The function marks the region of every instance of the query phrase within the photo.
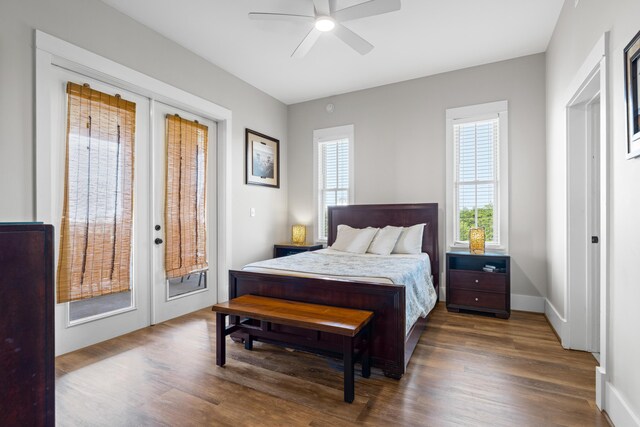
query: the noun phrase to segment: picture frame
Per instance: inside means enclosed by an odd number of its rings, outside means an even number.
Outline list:
[[[625,48],[624,53],[625,87],[625,95],[627,119],[627,159],[635,158],[640,155],[640,76],[640,32],[638,32]]]
[[[246,147],[245,166],[245,183],[248,185],[256,185],[276,188],[280,188],[280,169],[279,140],[256,131],[247,128],[245,132],[245,143]]]

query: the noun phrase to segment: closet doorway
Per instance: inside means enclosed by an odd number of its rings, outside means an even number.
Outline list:
[[[606,170],[606,146],[603,146],[603,129],[607,129],[603,109],[606,100],[602,94],[603,71],[598,65],[586,79],[567,106],[567,120],[568,138],[567,163],[568,173],[567,202],[568,220],[567,224],[568,286],[568,323],[569,327],[568,348],[591,352],[599,360],[601,344],[602,286],[604,252],[603,246],[606,242],[602,232],[606,225],[606,202],[606,186],[602,186],[602,169]]]

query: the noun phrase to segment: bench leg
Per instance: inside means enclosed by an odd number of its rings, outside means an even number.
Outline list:
[[[252,350],[253,346],[253,339],[250,335],[246,338],[245,339],[244,343],[245,345],[245,349],[248,350]]]
[[[226,314],[217,312],[216,315],[216,364],[219,366],[224,366],[226,353],[225,350],[225,341],[226,337],[225,332],[225,322]]]
[[[371,323],[367,328],[366,333],[364,337],[366,341],[365,342],[365,346],[362,353],[362,357],[361,361],[362,365],[362,377],[369,378],[371,373],[371,360],[372,332]]]
[[[354,399],[354,387],[355,389],[354,380],[354,365],[353,342],[353,338],[345,336],[343,338],[343,349],[344,371],[344,401],[348,403],[352,403]]]

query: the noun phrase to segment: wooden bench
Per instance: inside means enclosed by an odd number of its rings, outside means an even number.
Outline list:
[[[350,403],[354,401],[354,363],[360,358],[362,365],[362,376],[368,378],[370,374],[371,320],[374,312],[368,311],[306,303],[251,295],[244,295],[226,302],[214,305],[212,310],[216,312],[216,362],[218,366],[225,366],[225,337],[236,331],[242,331],[249,336],[245,341],[245,349],[252,350],[252,331],[269,330],[272,324],[291,326],[342,336],[342,354],[344,362],[344,401]],[[255,326],[241,321],[241,317],[259,320],[261,326]],[[227,315],[234,316],[233,323],[227,327],[224,320]],[[357,352],[355,346],[357,340],[361,345]]]

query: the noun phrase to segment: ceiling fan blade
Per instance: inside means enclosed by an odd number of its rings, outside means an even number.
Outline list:
[[[291,56],[294,58],[302,58],[306,55],[316,42],[321,34],[321,32],[314,27],[311,30],[294,51]]]
[[[291,21],[312,22],[316,19],[312,16],[290,14],[274,13],[270,13],[252,12],[248,14],[250,19],[259,20],[268,20],[287,21]]]
[[[337,10],[337,8],[338,0],[329,0],[330,8],[330,10],[332,13]]]
[[[335,35],[339,38],[345,43],[358,52],[362,55],[369,53],[374,47],[374,46],[358,35],[340,23],[336,23],[336,26],[333,31]]]
[[[316,11],[316,15],[323,16],[329,16],[331,12],[329,0],[313,0],[314,6]]]
[[[401,0],[369,0],[369,1],[339,10],[334,12],[331,16],[336,20],[342,22],[386,13],[400,10],[401,6]]]

